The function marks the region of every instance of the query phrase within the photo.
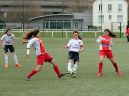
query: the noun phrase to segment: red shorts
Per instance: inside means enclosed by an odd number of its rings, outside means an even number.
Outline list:
[[[37,57],[37,64],[39,65],[43,65],[44,62],[49,62],[53,59],[52,56],[51,56],[47,53],[43,53],[45,54],[42,54],[38,56]]]
[[[113,54],[111,50],[100,50],[99,53],[100,57],[102,54],[102,56],[106,56],[108,58],[112,58],[113,56]]]

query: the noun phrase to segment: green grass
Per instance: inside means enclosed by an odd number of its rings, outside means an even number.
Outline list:
[[[66,31],[57,32],[55,30],[53,33],[53,38],[67,38],[65,37],[70,38],[72,37],[72,32],[71,31],[67,31],[68,32],[66,35]],[[81,34],[83,38],[95,38],[101,35],[101,32],[96,32],[98,33],[92,32],[82,32],[82,34],[80,30],[80,34]],[[50,32],[43,31],[42,33],[41,31],[41,36],[45,38],[52,38],[52,31]],[[16,37],[22,37],[23,35],[24,34],[20,31],[15,31],[17,32],[12,32],[14,33]],[[120,38],[120,32],[115,32],[115,33],[117,36],[117,38]],[[121,34],[121,38],[124,38],[125,37],[123,31]],[[4,35],[2,34],[4,33],[0,32],[0,36]],[[28,32],[30,31],[26,31],[24,32]]]
[[[80,61],[78,70],[77,74],[77,78],[73,79],[68,75],[63,78],[59,79],[58,79],[52,68],[51,64],[47,63],[44,64],[43,69],[39,73],[32,77],[31,81],[27,81],[23,78],[35,67],[36,59],[32,48],[31,54],[29,58],[26,58],[25,53],[25,46],[22,45],[20,39],[16,39],[16,42],[15,47],[19,61],[23,66],[23,68],[16,68],[13,63],[11,55],[9,55],[9,68],[5,69],[3,66],[4,53],[2,48],[0,48],[0,65],[0,96],[128,96],[129,92],[128,93],[129,88],[128,83],[129,85],[129,53],[128,48],[129,50],[129,44],[127,43],[125,38],[121,39],[114,39],[114,44],[113,49],[114,55],[122,72],[122,76],[121,78],[117,76],[111,63],[106,59],[105,60],[103,72],[103,76],[102,78],[98,78],[96,77],[97,69],[97,65],[99,61],[98,52],[98,46],[95,41],[95,38],[86,38],[85,40],[84,38],[85,50],[81,53],[80,54]],[[61,45],[64,45],[69,39],[56,38],[50,39],[52,38],[45,38],[47,39],[43,39],[43,41],[49,53],[51,53],[54,58],[58,63],[61,70],[65,73],[67,65],[68,50],[66,49],[61,49]]]

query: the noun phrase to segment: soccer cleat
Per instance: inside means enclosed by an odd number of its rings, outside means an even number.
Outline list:
[[[65,74],[69,74],[71,73],[67,71]]]
[[[122,76],[121,72],[118,68],[118,71],[116,72],[118,76]]]
[[[30,81],[30,78],[26,77],[25,76],[26,81]]]
[[[58,78],[61,78],[67,74],[60,73],[62,74],[58,75]]]
[[[15,64],[16,67],[22,67],[22,65],[20,64]]]
[[[74,78],[76,78],[76,76],[74,72],[72,72],[71,76]]]
[[[5,64],[4,67],[7,68],[8,68],[8,64]]]
[[[98,72],[97,75],[97,77],[102,77],[102,73]]]

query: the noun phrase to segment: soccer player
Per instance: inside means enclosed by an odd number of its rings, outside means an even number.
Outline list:
[[[95,41],[99,43],[99,54],[100,62],[99,63],[97,76],[100,77],[102,76],[102,70],[105,56],[110,60],[113,65],[118,76],[121,76],[121,73],[113,56],[112,50],[111,49],[112,41],[112,37],[116,37],[117,36],[113,34],[109,29],[105,29],[103,35],[102,35]]]
[[[127,42],[129,42],[129,25],[127,25],[126,30]]]
[[[69,59],[67,69],[67,73],[70,73],[72,77],[76,78],[74,77],[76,77],[75,72],[77,71],[79,60],[79,52],[83,51],[84,49],[83,40],[82,42],[82,37],[80,36],[78,31],[74,31],[73,34],[73,38],[69,40],[69,42],[64,46],[62,47],[65,48],[69,48]]]
[[[53,66],[53,68],[59,78],[60,78],[66,74],[62,74],[60,71],[56,62],[52,57],[46,50],[42,41],[40,37],[40,32],[38,29],[34,30],[31,32],[27,33],[27,35],[23,38],[28,41],[27,46],[27,53],[26,53],[28,57],[30,53],[30,47],[33,46],[35,50],[37,58],[37,63],[36,68],[31,71],[26,77],[26,80],[30,80],[30,78],[42,69],[42,64],[43,66],[44,62],[50,62]]]
[[[15,52],[15,50],[13,44],[14,44],[15,36],[12,32],[11,29],[7,29],[5,33],[1,38],[1,45],[3,46],[5,53],[4,66],[6,69],[8,66],[8,52],[9,50],[11,54],[12,52],[12,56],[16,66],[18,67],[22,67],[21,66],[18,62],[17,56]]]

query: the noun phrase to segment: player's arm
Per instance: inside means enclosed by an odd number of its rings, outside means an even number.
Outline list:
[[[3,47],[3,42],[4,41],[0,40],[0,46]]]
[[[98,37],[96,41],[97,43],[101,43],[102,39],[101,37],[102,36]]]
[[[69,48],[67,45],[67,44],[62,47],[64,48]]]
[[[27,46],[26,56],[27,55],[31,54],[30,53],[30,48],[32,45],[32,43],[33,45],[35,41],[36,43],[36,38],[31,39],[28,43]]]
[[[113,46],[113,42],[111,38],[110,40],[110,46],[112,47]]]
[[[71,39],[67,44],[62,47],[64,48],[69,48],[71,44]]]
[[[83,41],[81,41],[80,48],[79,52],[83,51],[84,49]]]
[[[13,33],[13,45],[15,40],[15,35]]]
[[[4,41],[5,35],[3,35],[0,40],[0,44],[4,49],[3,39]]]
[[[29,42],[27,40],[23,40],[22,43],[25,44]]]

